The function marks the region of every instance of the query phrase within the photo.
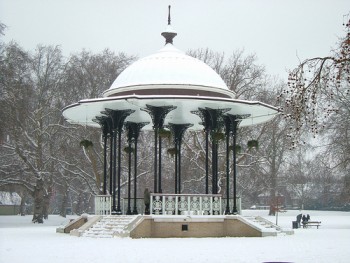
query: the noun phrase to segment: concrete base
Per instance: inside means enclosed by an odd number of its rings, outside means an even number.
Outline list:
[[[79,237],[80,235],[81,237],[82,233],[91,227],[97,222],[102,219],[102,216],[95,216],[88,218],[87,222],[81,226],[81,227],[77,229],[72,229],[70,232],[69,231],[70,235]]]
[[[72,230],[77,229],[84,225],[88,220],[88,219],[87,215],[83,215],[85,216],[81,216],[75,219],[70,221],[66,226],[62,227],[58,227],[56,230],[57,233],[70,233]]]
[[[260,226],[253,223],[238,215],[210,216],[143,216],[137,223],[130,232],[130,238],[153,238],[194,237],[198,238],[203,237],[253,237],[276,236],[278,232],[274,229],[265,229]]]

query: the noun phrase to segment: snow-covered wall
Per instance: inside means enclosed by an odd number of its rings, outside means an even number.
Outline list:
[[[5,205],[20,205],[21,201],[21,197],[16,193],[15,192],[11,193],[9,192],[0,191],[0,204]]]

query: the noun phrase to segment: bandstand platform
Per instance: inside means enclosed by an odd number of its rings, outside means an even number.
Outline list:
[[[193,215],[103,215],[90,215],[86,223],[82,224],[79,228],[70,231],[70,235],[82,237],[103,238],[123,237],[138,238],[189,238],[230,237],[259,237],[276,236],[280,234],[294,234],[293,230],[289,230],[282,229],[270,222],[261,218],[253,216],[247,217],[239,215],[203,215],[199,216]],[[65,233],[64,229],[57,229],[57,232]]]
[[[71,235],[87,237],[120,237],[143,238],[193,238],[216,237],[257,237],[276,236],[280,233],[289,234],[293,234],[293,231],[282,229],[276,225],[260,217],[246,217],[239,214],[228,214],[224,215],[222,211],[225,211],[226,201],[222,199],[220,195],[196,195],[192,194],[188,195],[182,194],[151,194],[150,214],[112,215],[110,205],[111,205],[110,196],[95,196],[95,215],[88,216],[88,220],[79,218],[75,221],[81,220],[82,224],[79,228],[70,231]],[[143,200],[139,200],[138,204],[140,205]],[[239,199],[237,203],[241,204]]]

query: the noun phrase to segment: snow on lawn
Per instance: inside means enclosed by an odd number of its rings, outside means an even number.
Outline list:
[[[280,235],[276,237],[252,238],[193,238],[145,239],[115,238],[91,238],[77,237],[56,233],[56,227],[66,224],[69,220],[58,216],[51,216],[41,225],[31,223],[31,216],[0,216],[0,262],[23,263],[44,263],[108,262],[135,263],[140,262],[144,263],[151,262],[181,263],[192,262],[233,262],[237,263],[250,262],[319,262],[332,262],[341,263],[350,262],[350,212],[301,211],[310,215],[312,220],[322,221],[321,228],[296,229],[294,235]],[[278,224],[283,227],[290,228],[300,211],[296,210],[278,214]],[[269,217],[266,210],[244,210],[242,215],[260,215],[276,223],[276,217]]]

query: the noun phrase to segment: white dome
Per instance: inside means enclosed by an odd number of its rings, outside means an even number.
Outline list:
[[[124,120],[137,123],[150,122],[142,129],[153,130],[153,118],[145,110],[148,106],[161,107],[173,106],[173,110],[164,116],[164,124],[193,124],[189,129],[196,130],[203,130],[203,120],[195,113],[200,109],[210,108],[211,109],[224,110],[225,114],[247,116],[240,121],[240,126],[248,126],[266,122],[278,114],[278,109],[269,105],[260,102],[237,100],[234,93],[230,91],[222,79],[213,69],[203,62],[185,54],[172,45],[176,33],[171,27],[169,14],[167,30],[160,34],[166,39],[166,45],[156,53],[141,59],[135,62],[124,70],[117,78],[109,89],[105,91],[103,98],[81,100],[77,103],[68,106],[63,109],[63,116],[72,123],[96,127],[101,126],[96,121],[96,117],[106,117],[105,109],[116,110],[130,110],[135,111]]]
[[[157,95],[200,95],[218,97],[234,98],[234,93],[230,91],[219,75],[210,67],[201,61],[185,54],[181,51],[177,49],[171,44],[166,44],[163,48],[156,53],[138,60],[124,70],[117,78],[109,89],[104,93],[104,97],[116,96],[133,94],[140,95],[150,94]]]

